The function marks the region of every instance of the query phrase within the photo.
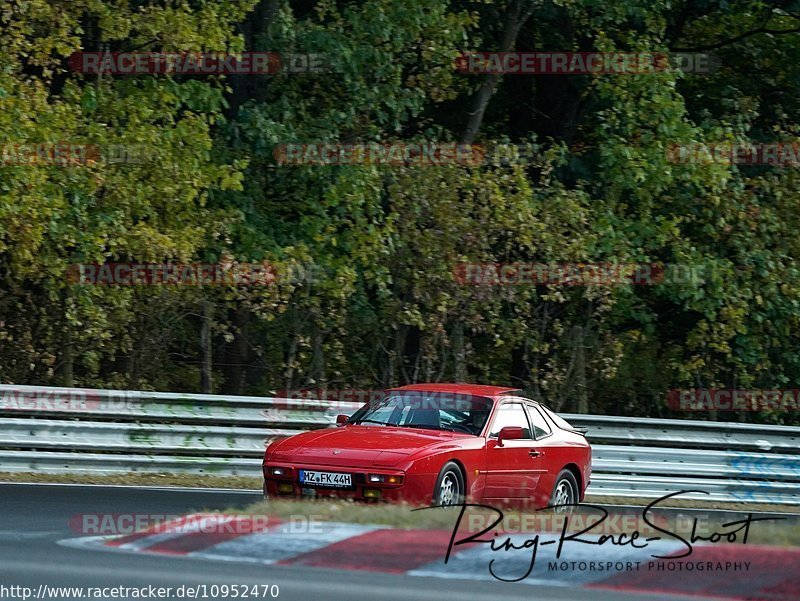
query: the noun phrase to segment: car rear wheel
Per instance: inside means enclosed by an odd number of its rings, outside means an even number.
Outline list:
[[[442,469],[437,479],[433,495],[434,505],[441,506],[448,506],[459,505],[463,503],[465,489],[463,476],[459,467],[453,462],[448,462]]]
[[[578,488],[576,480],[571,471],[564,469],[559,473],[554,486],[551,497],[550,505],[556,513],[570,513],[575,509],[574,504],[578,503]]]

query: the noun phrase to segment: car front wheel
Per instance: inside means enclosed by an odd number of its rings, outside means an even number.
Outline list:
[[[442,469],[437,479],[433,495],[434,505],[441,506],[448,506],[459,505],[463,503],[465,491],[464,480],[462,473],[458,466],[452,462],[448,462]]]

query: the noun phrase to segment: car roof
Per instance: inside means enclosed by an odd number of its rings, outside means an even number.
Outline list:
[[[413,391],[434,392],[453,393],[496,398],[496,397],[513,392],[520,392],[519,388],[495,386],[470,384],[442,383],[423,383],[421,384],[413,384],[390,389],[392,391]]]

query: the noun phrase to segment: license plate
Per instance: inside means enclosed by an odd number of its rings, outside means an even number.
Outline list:
[[[300,482],[307,485],[342,488],[352,487],[352,476],[348,473],[341,473],[299,470],[299,476]]]

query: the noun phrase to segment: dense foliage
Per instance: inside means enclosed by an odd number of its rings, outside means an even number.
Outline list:
[[[516,385],[558,409],[620,414],[669,415],[664,395],[674,388],[800,388],[800,274],[794,260],[800,255],[800,178],[797,165],[746,165],[669,159],[675,145],[798,142],[800,91],[800,3],[783,1],[665,0],[369,0],[5,0],[0,8],[0,144],[76,144],[136,147],[142,160],[122,163],[0,163],[0,382],[261,394],[283,389],[378,388],[418,381],[468,381]],[[454,66],[461,53],[475,50],[664,52],[714,52],[718,68],[709,74],[673,70],[621,75],[480,75],[460,73]],[[324,73],[279,72],[269,75],[91,75],[71,70],[68,58],[77,51],[268,51],[322,55],[330,68]],[[277,160],[280,144],[426,142],[523,143],[528,151],[518,159],[444,165],[285,165]],[[650,285],[467,286],[456,276],[460,263],[646,263],[691,266],[702,277]],[[189,263],[268,262],[282,275],[268,286],[80,286],[66,277],[73,264],[113,262]],[[797,420],[781,413],[753,416],[770,421]]]

